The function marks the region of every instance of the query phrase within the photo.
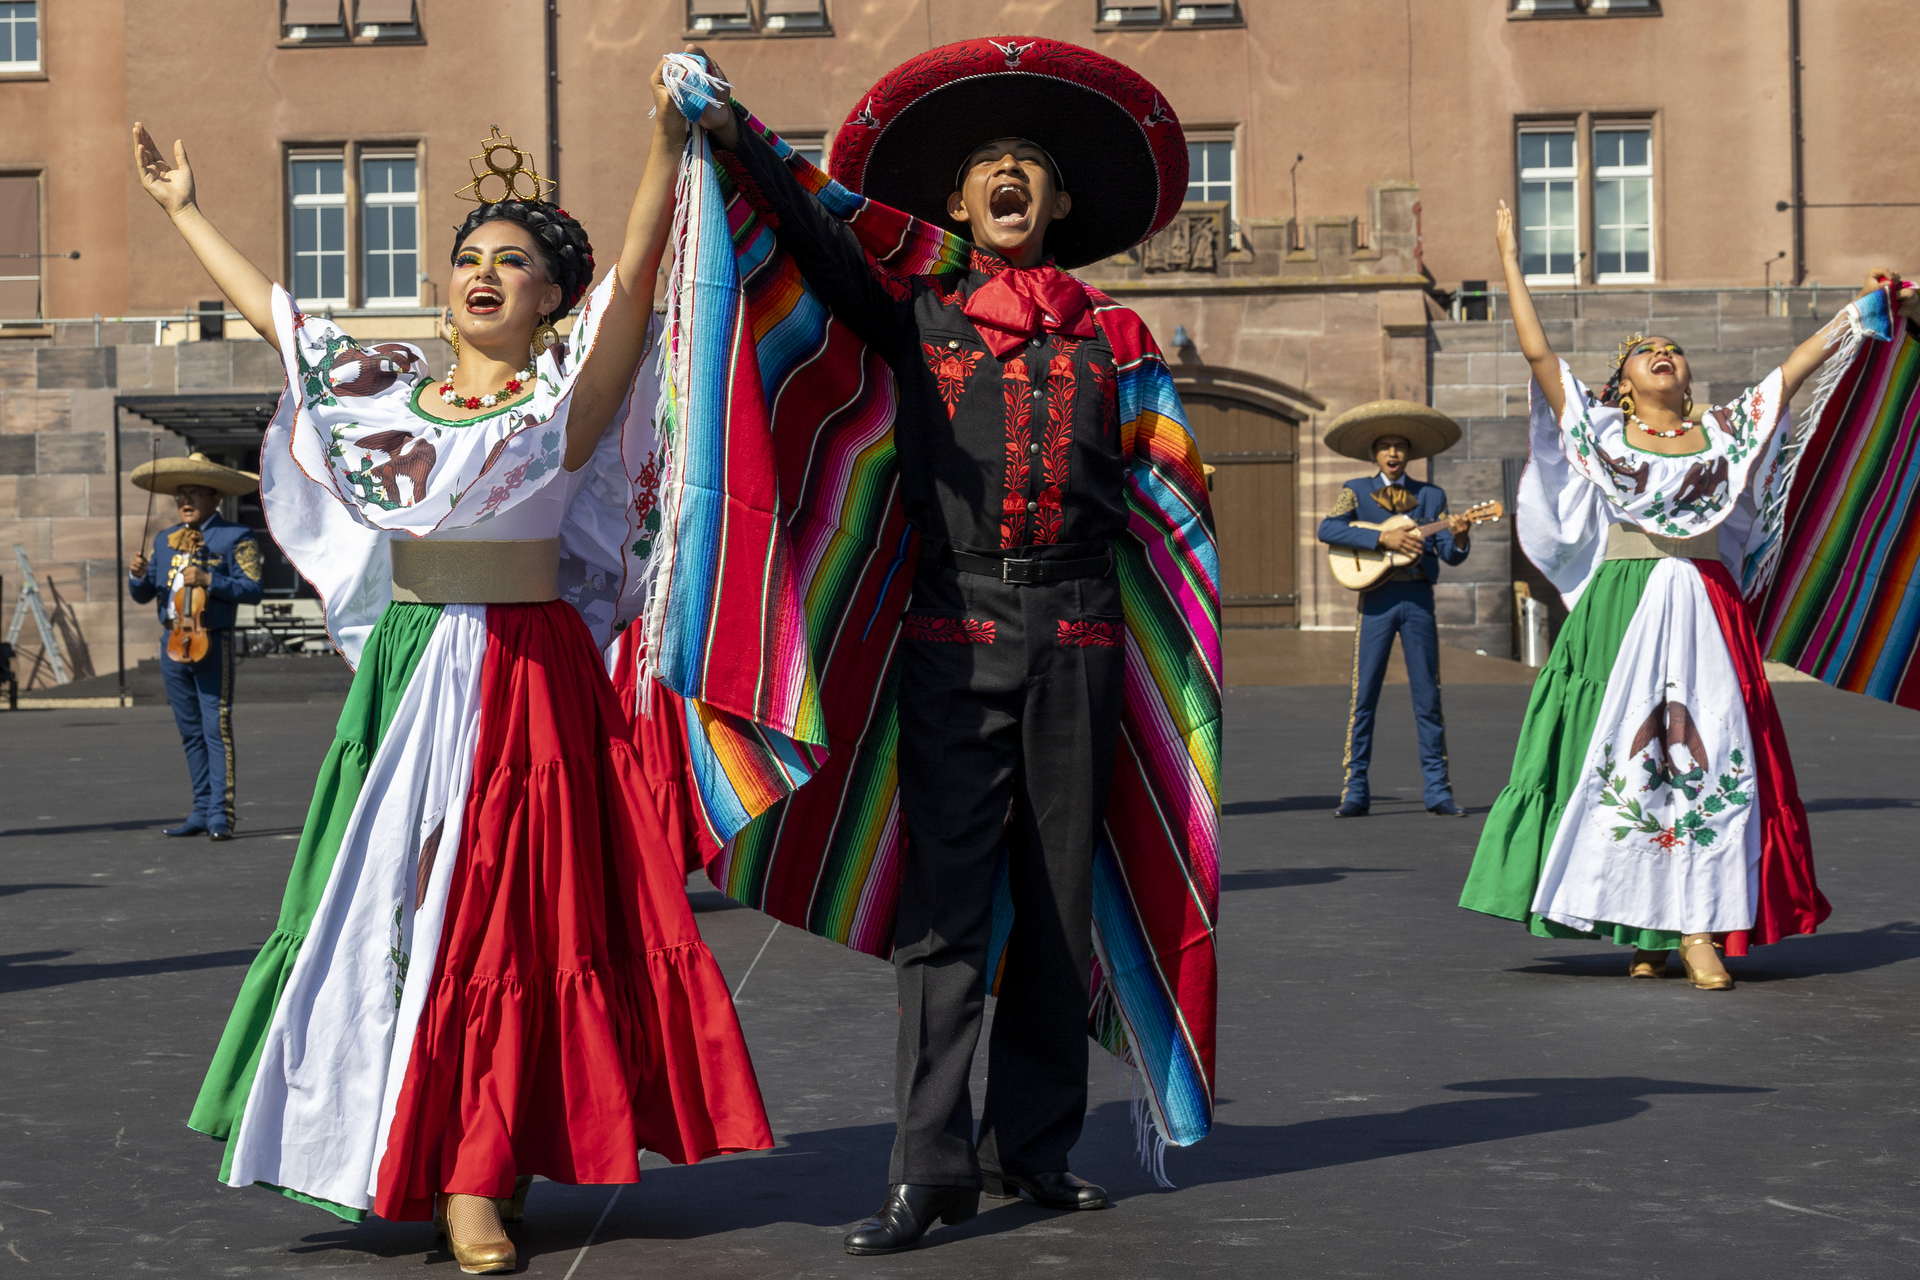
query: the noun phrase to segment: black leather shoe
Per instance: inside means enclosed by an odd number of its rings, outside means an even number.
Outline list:
[[[208,831],[209,840],[216,842],[230,841],[235,838],[235,834],[231,829],[219,828]]]
[[[1047,1208],[1061,1210],[1094,1210],[1110,1208],[1110,1202],[1105,1189],[1065,1171],[1029,1175],[995,1174],[983,1171],[984,1194],[993,1198],[1017,1198],[1023,1190],[1035,1203]]]
[[[1343,802],[1334,812],[1335,818],[1353,818],[1369,816],[1370,808],[1370,803],[1349,800]]]
[[[1455,804],[1452,800],[1445,800],[1438,804],[1428,807],[1428,812],[1436,816],[1455,818],[1467,816],[1466,812]]]
[[[970,1187],[894,1184],[880,1211],[848,1233],[844,1239],[846,1253],[859,1256],[885,1255],[912,1248],[932,1225],[936,1218],[948,1225],[958,1225],[976,1217],[980,1191]]]
[[[176,827],[162,829],[162,835],[169,837],[185,837],[206,834],[209,829],[196,818],[189,818]]]

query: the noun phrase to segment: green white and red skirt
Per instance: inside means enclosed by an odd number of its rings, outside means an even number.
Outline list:
[[[1460,901],[1463,907],[1525,923],[1539,937],[1597,937],[1650,949],[1671,949],[1688,932],[1724,933],[1728,955],[1814,929],[1831,911],[1815,881],[1806,815],[1754,633],[1731,576],[1717,560],[1627,559],[1603,561],[1579,598],[1533,688],[1510,779],[1488,818]]]
[[[682,778],[652,777],[627,734],[599,653],[576,609],[559,602],[517,605],[390,604],[367,641],[299,843],[277,928],[249,971],[189,1124],[227,1143],[221,1178],[232,1185],[262,1184],[351,1218],[426,1219],[437,1191],[506,1196],[520,1173],[571,1183],[634,1183],[641,1148],[679,1162],[772,1145],[759,1090],[725,982],[697,930],[684,893],[684,854],[660,815]]]

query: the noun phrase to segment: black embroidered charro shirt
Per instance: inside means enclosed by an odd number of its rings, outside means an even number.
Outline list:
[[[874,265],[850,228],[819,205],[762,138],[743,122],[738,149],[724,154],[806,280],[837,320],[851,328],[894,371],[899,397],[895,436],[906,518],[921,534],[963,550],[1066,555],[1118,539],[1127,523],[1113,351],[1096,321],[1086,339],[1042,331],[999,359],[962,307],[998,271],[1015,270],[1004,260],[976,249],[966,274],[908,281]]]

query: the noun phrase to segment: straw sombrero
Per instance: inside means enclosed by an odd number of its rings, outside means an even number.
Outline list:
[[[1081,266],[1130,249],[1166,226],[1187,195],[1188,150],[1179,121],[1157,89],[1139,73],[1106,55],[1061,41],[1032,36],[961,41],[919,54],[888,73],[864,95],[833,140],[831,175],[857,193],[951,231],[946,205],[964,161],[981,143],[1016,136],[1042,146],[1056,163],[1062,188],[1073,196],[1072,212],[1046,231],[1046,249],[1062,268]]]
[[[1461,429],[1450,417],[1428,406],[1406,400],[1381,400],[1355,407],[1338,416],[1328,428],[1323,439],[1327,447],[1344,456],[1368,462],[1373,462],[1373,443],[1383,436],[1396,435],[1408,439],[1412,460],[1436,455],[1456,444],[1461,436]]]
[[[254,492],[259,482],[256,475],[226,467],[214,462],[201,453],[196,452],[186,457],[162,458],[142,464],[133,471],[130,481],[136,486],[153,492],[171,494],[184,485],[199,485],[230,496]]]

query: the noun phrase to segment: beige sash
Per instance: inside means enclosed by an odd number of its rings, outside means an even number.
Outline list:
[[[1605,560],[1636,560],[1670,558],[1719,560],[1719,534],[1717,529],[1691,538],[1675,538],[1651,534],[1635,526],[1617,523],[1608,525]]]
[[[557,576],[561,542],[559,538],[505,541],[421,539],[402,535],[392,540],[392,598],[396,601],[430,603],[538,603],[558,599]]]

